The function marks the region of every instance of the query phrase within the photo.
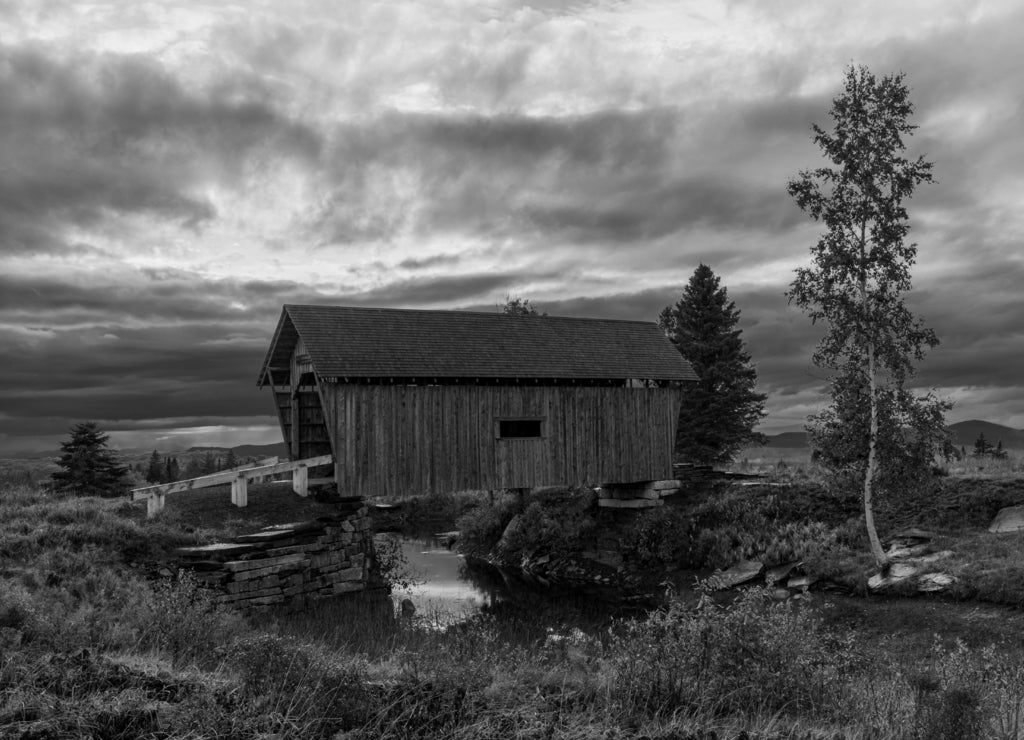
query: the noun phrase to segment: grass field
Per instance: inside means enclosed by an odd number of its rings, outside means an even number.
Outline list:
[[[696,607],[676,601],[647,617],[618,621],[592,633],[541,630],[534,610],[484,612],[453,628],[436,630],[427,618],[404,622],[393,615],[390,601],[354,600],[334,601],[304,614],[267,616],[252,620],[218,609],[191,578],[154,578],[137,563],[161,563],[170,548],[315,515],[323,505],[291,495],[286,486],[253,486],[247,511],[232,508],[227,489],[170,495],[162,517],[146,521],[143,505],[119,500],[57,498],[22,484],[0,488],[0,737],[201,738],[622,738],[739,738],[1018,738],[1024,736],[1024,659],[1017,636],[1024,627],[1021,613],[972,603],[817,596],[780,605],[755,588],[731,603],[705,597]],[[992,506],[1012,497],[1014,484],[979,482],[942,516],[980,520]],[[815,508],[824,500],[803,495],[786,506]],[[1009,564],[1019,543],[1006,545],[1000,556]],[[989,557],[980,544],[975,557]]]

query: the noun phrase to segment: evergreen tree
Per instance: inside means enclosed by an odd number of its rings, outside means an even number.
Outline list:
[[[217,459],[212,450],[206,452],[202,457],[199,464],[200,471],[199,475],[207,475],[216,472],[218,468],[217,463]]]
[[[168,482],[173,482],[178,480],[180,475],[179,467],[176,458],[169,455],[166,459],[165,474],[165,480]]]
[[[973,456],[978,457],[982,457],[991,454],[993,447],[986,439],[984,433],[980,433],[974,444]]]
[[[240,464],[238,461],[233,449],[229,449],[225,457],[224,462],[224,468],[229,470],[236,467]]]
[[[726,288],[720,285],[720,280],[707,265],[699,264],[677,303],[663,309],[658,324],[692,366],[699,379],[697,385],[685,392],[677,430],[676,453],[685,459],[702,463],[728,462],[744,445],[765,443],[765,437],[752,430],[763,416],[766,396],[755,391],[757,375],[737,328],[741,313],[728,297]]]
[[[128,489],[126,477],[129,471],[107,446],[109,437],[101,431],[95,421],[76,424],[70,431],[70,439],[61,444],[61,456],[57,463],[60,469],[52,474],[54,491],[85,496],[116,496],[124,494]]]
[[[164,466],[159,455],[158,451],[154,450],[149,458],[149,462],[145,476],[146,481],[153,484],[158,484],[167,480]]]
[[[185,468],[184,478],[189,479],[195,478],[203,475],[201,462],[199,457],[195,455],[189,456],[189,458]]]
[[[1005,459],[1008,455],[1004,449],[1001,439],[997,441],[997,445],[995,449],[992,453],[993,457],[1000,459]]]

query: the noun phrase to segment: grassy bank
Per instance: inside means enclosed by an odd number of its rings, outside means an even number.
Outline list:
[[[459,522],[462,550],[514,567],[524,561],[579,555],[604,549],[623,556],[613,562],[624,570],[650,575],[654,581],[688,579],[694,574],[729,568],[741,560],[758,560],[769,566],[800,562],[807,575],[854,593],[866,594],[868,577],[878,570],[869,555],[859,492],[832,489],[811,468],[776,467],[764,484],[739,486],[722,483],[674,495],[664,506],[625,516],[597,508],[588,490],[572,496],[531,495],[526,497],[500,496],[466,513]],[[1024,533],[989,534],[987,527],[1001,508],[1024,504],[1024,481],[1015,477],[970,478],[947,476],[934,478],[929,485],[896,501],[881,497],[876,503],[876,519],[883,542],[910,528],[925,531],[930,537],[917,556],[941,555],[921,566],[921,573],[946,573],[957,579],[942,596],[958,600],[976,600],[1018,607],[1024,604]],[[915,579],[902,586],[904,596],[914,592]]]
[[[825,626],[818,612],[800,603],[777,604],[755,589],[727,607],[704,597],[696,608],[676,603],[643,619],[621,621],[600,632],[538,632],[536,614],[485,612],[456,627],[436,630],[427,617],[408,622],[394,619],[389,601],[349,600],[326,603],[311,612],[248,620],[217,608],[191,578],[154,578],[136,562],[158,563],[171,546],[210,540],[247,523],[234,516],[200,525],[171,517],[146,522],[139,505],[103,499],[56,499],[25,487],[7,486],[0,497],[0,737],[168,738],[172,737],[507,738],[659,738],[720,737],[801,738],[1019,737],[1016,722],[1024,708],[1024,662],[1015,648],[996,644],[937,644],[922,653],[895,651],[883,635]]]

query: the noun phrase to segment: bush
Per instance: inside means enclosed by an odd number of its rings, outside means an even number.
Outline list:
[[[143,643],[167,653],[175,666],[196,663],[211,665],[217,658],[220,646],[224,644],[233,627],[241,624],[241,618],[218,607],[211,591],[203,586],[191,572],[181,571],[175,579],[165,578],[153,584],[151,597],[142,616]]]
[[[659,507],[643,511],[622,533],[621,542],[623,550],[636,559],[641,566],[665,566],[678,563],[687,559],[693,551],[695,533],[689,516],[676,507]]]
[[[841,679],[856,663],[851,641],[828,633],[806,608],[790,603],[773,603],[763,589],[749,589],[729,607],[718,607],[706,593],[695,610],[688,611],[679,601],[641,621],[628,623],[624,633],[610,646],[613,694],[628,712],[664,716],[676,714],[730,714],[811,712],[838,702]]]
[[[518,565],[524,557],[528,557],[540,552],[552,555],[569,555],[583,548],[587,538],[593,534],[597,526],[591,510],[592,500],[586,497],[564,501],[545,502],[538,500],[531,501],[517,518],[515,524],[509,523],[494,552],[500,561]]]
[[[460,517],[457,522],[457,528],[460,532],[459,549],[463,553],[482,557],[488,555],[497,544],[509,523],[521,507],[517,496],[506,494],[498,495],[493,501],[483,502]]]

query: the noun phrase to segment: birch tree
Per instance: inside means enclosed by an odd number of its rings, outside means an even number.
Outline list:
[[[876,529],[873,501],[879,489],[892,491],[920,480],[912,474],[929,468],[931,445],[943,434],[943,414],[949,405],[930,394],[917,397],[906,388],[926,350],[939,344],[936,335],[908,310],[903,297],[911,289],[911,269],[917,257],[917,245],[905,242],[910,226],[905,204],[919,184],[932,182],[932,165],[921,157],[911,160],[904,156],[906,138],[917,128],[908,122],[914,110],[902,73],[877,79],[866,67],[851,67],[846,70],[843,92],[832,101],[830,132],[813,125],[814,140],[832,165],[803,171],[787,187],[798,206],[826,228],[811,250],[811,266],[798,269],[788,299],[827,327],[812,359],[830,374],[832,402],[828,409],[810,420],[810,436],[827,464],[862,477],[864,513],[871,552],[880,568],[888,563]]]

